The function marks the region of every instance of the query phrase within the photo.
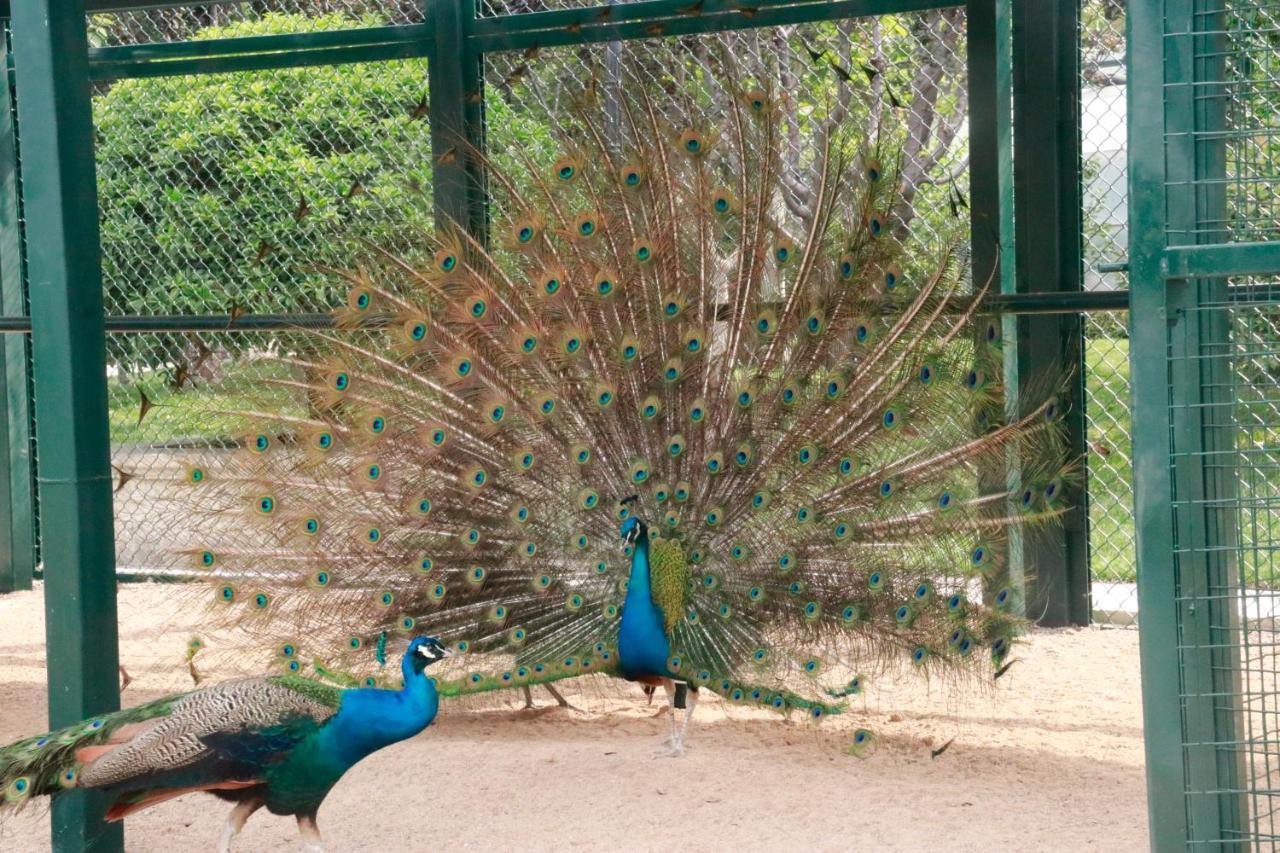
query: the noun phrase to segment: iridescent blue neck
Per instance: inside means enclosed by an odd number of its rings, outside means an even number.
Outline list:
[[[618,640],[619,663],[624,677],[633,679],[668,676],[669,643],[664,630],[662,613],[652,600],[651,590],[648,540],[642,539],[636,543],[632,558],[627,594],[624,602]]]
[[[364,688],[344,691],[338,713],[326,729],[332,740],[332,747],[346,760],[352,763],[378,749],[417,734],[433,721],[438,711],[439,699],[436,688],[424,671],[415,671],[411,651],[402,662],[403,688],[399,690]]]
[[[649,553],[649,542],[644,538],[635,543],[631,561],[626,600],[629,605],[633,600],[637,602],[642,601],[651,604],[651,595]]]

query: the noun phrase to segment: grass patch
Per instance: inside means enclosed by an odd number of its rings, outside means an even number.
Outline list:
[[[239,413],[248,410],[302,415],[304,411],[297,398],[289,389],[268,384],[265,379],[289,376],[286,366],[264,361],[243,361],[229,366],[223,379],[217,383],[188,385],[179,392],[173,388],[171,371],[150,371],[125,381],[113,378],[108,381],[110,434],[113,443],[163,445],[178,443],[214,443],[241,437],[255,427],[255,420]],[[149,402],[146,414],[142,417],[143,393]]]
[[[1103,581],[1132,582],[1136,580],[1135,532],[1133,516],[1132,463],[1130,398],[1129,340],[1123,338],[1095,337],[1087,340],[1085,352],[1089,455],[1089,481],[1090,561],[1093,576]]]

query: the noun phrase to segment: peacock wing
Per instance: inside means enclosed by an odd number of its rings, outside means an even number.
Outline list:
[[[300,684],[302,679],[259,678],[234,680],[192,692],[175,702],[167,715],[156,719],[123,743],[93,747],[80,752],[79,786],[88,787],[111,787],[121,791],[193,786],[224,781],[248,781],[259,779],[266,766],[308,736],[337,711],[339,690],[315,683]]]

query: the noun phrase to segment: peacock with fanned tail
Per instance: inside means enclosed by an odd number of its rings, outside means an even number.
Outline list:
[[[1071,469],[1060,436],[1061,405],[1051,387],[1040,402],[1016,412],[1003,401],[1000,323],[983,312],[990,279],[970,281],[962,250],[916,242],[895,215],[896,171],[875,137],[817,117],[801,199],[780,116],[787,94],[747,81],[726,85],[733,97],[712,105],[636,92],[604,106],[589,89],[558,122],[567,147],[553,164],[516,150],[517,169],[482,160],[497,216],[487,239],[444,223],[420,259],[380,249],[340,276],[350,289],[335,331],[312,335],[306,347],[267,357],[276,367],[264,384],[296,394],[296,410],[243,412],[261,424],[233,457],[192,461],[185,480],[208,537],[189,557],[211,579],[222,615],[269,651],[287,645],[322,672],[367,676],[381,644],[420,625],[457,639],[452,693],[525,686],[598,671],[666,688],[672,705],[672,750],[679,753],[698,690],[816,718],[839,711],[887,661],[909,661],[921,670],[988,671],[1005,658],[1020,624],[1007,608],[1016,595],[1000,584],[1007,527],[1043,525],[1059,514]],[[228,520],[253,525],[252,546],[228,534]],[[857,731],[854,752],[870,748],[870,732]]]

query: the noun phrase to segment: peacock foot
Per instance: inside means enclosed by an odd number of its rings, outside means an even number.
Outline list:
[[[678,757],[684,754],[693,748],[693,745],[686,742],[679,742],[670,737],[663,740],[655,751],[655,757]]]

